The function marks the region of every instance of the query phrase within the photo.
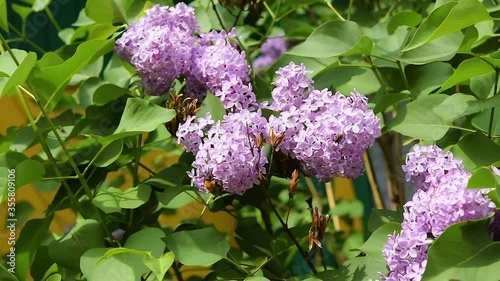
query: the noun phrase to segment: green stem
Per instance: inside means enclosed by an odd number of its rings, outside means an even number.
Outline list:
[[[9,29],[13,31],[17,36],[21,38],[29,45],[37,51],[43,54],[44,53],[46,53],[47,52],[35,43],[29,39],[16,28],[13,24],[9,23]]]
[[[263,4],[267,11],[269,13],[273,20],[277,19],[276,18],[276,17],[274,13],[267,3],[268,2],[264,1]]]
[[[281,217],[281,216],[272,202],[272,200],[267,190],[265,190],[265,194],[269,205],[278,219],[284,230],[290,238],[291,240],[299,251],[304,259],[307,263],[313,273],[316,275],[317,271],[315,267],[307,253],[304,250],[294,235],[288,227],[288,226]]]
[[[241,267],[241,266],[232,260],[226,257],[225,257],[222,259],[230,264],[236,269],[242,273],[245,277],[249,275],[249,272],[246,270],[242,268]]]
[[[60,177],[42,177],[43,182],[44,181],[55,180],[72,179],[77,179],[77,177],[75,176],[62,176]]]
[[[142,138],[143,140],[142,133],[138,135],[138,141],[136,150],[134,170],[133,179],[133,186],[137,186],[137,185],[139,181],[139,163],[141,155]]]
[[[406,89],[409,90],[410,90],[410,88],[405,71],[401,61],[399,61],[397,62],[398,68],[403,79],[404,84]]]
[[[313,200],[314,201],[315,201],[317,206],[318,206],[320,212],[322,211],[322,207],[321,198],[315,187],[315,186],[310,177],[305,177],[305,181],[311,193]]]
[[[333,6],[330,1],[331,0],[324,0],[325,4],[329,7],[340,20],[345,21],[345,19]]]
[[[46,119],[50,127],[68,160],[73,169],[77,176],[78,180],[82,186],[89,200],[93,200],[93,195],[91,190],[88,184],[65,146],[64,142],[60,136],[57,130],[52,121],[49,117],[43,106],[39,103],[38,99],[31,93],[27,90],[22,87],[23,86],[18,86],[22,91],[34,98],[37,104],[43,115]],[[100,223],[111,242],[115,240],[114,239],[111,233],[106,226],[105,219],[100,211],[94,206],[99,217]],[[46,153],[51,154],[47,147]],[[50,160],[55,164],[55,158]],[[43,138],[40,136],[41,143]],[[72,191],[69,188],[68,192]],[[63,176],[58,174],[57,176]]]
[[[0,267],[1,271],[2,271],[10,277],[10,281],[11,280],[19,281],[19,279],[12,273],[6,268],[5,268],[3,264],[0,263]]]
[[[394,59],[388,58],[381,56],[371,54],[370,56],[375,58],[387,61],[394,63],[398,63],[398,61]]]
[[[220,16],[216,6],[213,0],[210,0],[210,1],[212,4],[213,9],[220,24],[223,30],[227,31],[227,30],[224,25],[221,17]]]
[[[184,281],[181,273],[179,269],[178,264],[174,261],[172,265],[172,267],[174,271],[177,278],[177,281]]]
[[[62,174],[57,166],[56,161],[51,152],[45,140],[36,123],[30,110],[27,102],[24,96],[21,92],[21,88],[22,87],[18,86],[17,93],[33,130],[39,139],[43,149],[47,156],[50,162],[53,163],[55,174],[56,172],[57,177],[62,178]],[[64,179],[61,184],[66,188],[68,195],[73,203],[76,207],[79,212],[83,215],[85,214],[79,203],[77,197],[72,193],[71,189]],[[19,66],[19,62],[9,46],[6,42],[4,37],[0,33],[0,39],[5,45],[7,50],[11,56],[14,62]]]
[[[366,58],[376,77],[376,78],[381,85],[385,94],[388,94],[388,91],[386,85],[381,76],[379,72],[377,67],[374,65],[372,60],[370,56],[366,56]]]
[[[50,9],[48,7],[48,5],[44,10],[46,13],[49,19],[59,33],[61,30],[61,28],[55,19],[55,18],[52,13]]]
[[[138,162],[139,166],[146,170],[147,171],[153,176],[157,174],[151,169],[142,163],[140,162]]]
[[[5,46],[7,50],[7,51],[17,66],[21,65],[20,64],[13,52],[9,45],[1,33],[0,34],[0,39],[1,41]]]
[[[56,161],[51,152],[46,142],[37,125],[34,121],[33,115],[32,115],[27,102],[24,96],[18,87],[17,92],[20,100],[24,110],[27,115],[28,119],[33,130],[35,134],[39,138],[41,146],[48,158],[51,163],[53,164],[55,173],[56,173],[57,177],[62,178],[62,174],[57,166]],[[69,197],[76,208],[85,218],[85,213],[81,207],[78,200],[65,180],[61,181],[67,192]]]
[[[491,110],[490,116],[488,133],[488,137],[491,138],[493,129],[493,124],[495,111],[495,107],[492,107]],[[495,70],[495,79],[494,90],[493,95],[495,96],[497,93],[498,89],[499,75],[500,71],[498,67],[496,67]]]
[[[354,1],[355,0],[350,0],[348,8],[348,12],[347,19],[349,21],[351,17],[351,13],[352,5]]]

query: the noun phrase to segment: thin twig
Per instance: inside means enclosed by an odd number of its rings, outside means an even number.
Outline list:
[[[327,196],[330,210],[334,210],[336,206],[335,198],[333,190],[333,186],[332,184],[333,178],[332,181],[325,183]],[[333,215],[332,218],[334,229],[335,232],[337,232],[341,230],[340,217],[339,219],[338,215]]]
[[[371,158],[368,151],[363,154],[367,176],[373,196],[374,201],[375,203],[375,207],[378,209],[385,209],[385,204],[382,198],[382,197],[379,184],[378,185],[377,180],[373,170],[373,164],[371,160]]]
[[[271,198],[266,189],[266,196],[269,204],[271,208],[275,214],[283,228],[283,229],[287,234],[295,245],[298,250],[306,261],[312,272],[316,275],[317,271],[315,267],[307,253],[304,250],[291,231],[288,227],[288,226],[283,220],[275,207],[272,202]]]

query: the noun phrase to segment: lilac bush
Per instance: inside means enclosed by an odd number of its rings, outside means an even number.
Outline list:
[[[0,128],[0,186],[4,187],[0,201],[6,221],[0,245],[2,280],[63,280],[122,281],[181,280],[196,269],[194,279],[213,280],[328,280],[361,281],[378,276],[382,280],[426,281],[467,280],[496,281],[500,254],[500,134],[498,105],[500,72],[498,43],[499,1],[463,0],[437,1],[280,1],[121,1],[87,0],[75,23],[57,22],[76,1],[0,1],[0,97],[5,108],[25,110],[22,118],[4,118],[9,124]],[[24,199],[47,191],[48,204],[30,204]],[[416,186],[415,194],[408,194],[405,179]],[[42,34],[40,16],[47,18],[42,38],[31,35]],[[61,214],[70,214],[63,224],[58,223]],[[419,143],[405,157],[411,143]],[[339,182],[336,177],[355,179]]]

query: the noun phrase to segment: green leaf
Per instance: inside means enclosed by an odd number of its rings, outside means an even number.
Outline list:
[[[368,230],[372,232],[373,232],[383,225],[392,222],[401,223],[403,220],[403,213],[401,208],[400,207],[397,211],[382,209],[372,209],[372,210],[369,217],[368,224]]]
[[[43,10],[47,7],[48,7],[52,0],[35,0],[33,1],[32,10],[35,12],[39,12]]]
[[[407,136],[427,140],[438,140],[444,136],[448,130],[450,126],[442,117],[433,110],[429,110],[445,101],[449,97],[445,95],[434,95],[430,96],[426,96],[415,100],[409,103],[399,111],[396,117],[387,124],[386,123],[387,128],[395,131]]]
[[[86,251],[92,248],[105,247],[104,241],[105,235],[100,224],[96,220],[88,219],[79,222],[72,228],[70,232],[66,234],[58,240],[52,242],[48,247],[48,252],[51,259],[60,266],[70,269],[74,271],[79,271],[80,267],[80,258]],[[71,252],[71,256],[67,254]]]
[[[47,278],[45,281],[62,281],[63,279],[62,280],[62,275],[58,273],[57,273],[55,274],[54,274]]]
[[[164,254],[159,258],[157,258],[150,256],[144,256],[144,263],[153,273],[156,276],[157,280],[164,280],[164,277],[169,268],[171,267],[175,259],[175,256],[173,252],[169,252]]]
[[[431,62],[438,61],[447,61],[454,57],[458,51],[465,36],[460,32],[456,32],[445,36],[432,41],[424,45],[403,52],[399,59],[404,62],[411,64],[419,65],[424,64]]]
[[[415,33],[408,45],[403,48],[404,52],[412,50],[434,40],[461,30],[462,29],[483,21],[492,20],[483,4],[477,0],[464,0],[457,2],[449,2],[432,11],[424,20]]]
[[[410,90],[415,97],[419,97],[427,95],[434,91],[442,86],[444,82],[452,76],[454,72],[454,70],[450,64],[442,62],[433,62],[435,63],[424,64],[426,65],[415,67],[409,67],[406,74],[407,74],[408,81],[410,86]]]
[[[182,264],[190,266],[209,266],[225,257],[230,248],[230,247],[223,234],[214,228],[210,227],[197,230],[185,231],[176,232],[167,236],[164,240],[168,248],[175,253],[176,256]],[[210,243],[205,242],[210,240]]]
[[[500,242],[493,242],[489,236],[488,231],[489,217],[481,220],[463,222],[455,224],[447,228],[440,236],[430,247],[428,251],[428,262],[422,279],[423,281],[452,280],[473,280],[498,281],[498,268],[500,265]]]
[[[149,255],[156,257],[160,257],[165,249],[165,245],[161,239],[166,236],[160,228],[145,228],[131,235],[127,240],[123,248],[109,250],[109,248],[93,248],[84,253],[80,261],[80,268],[87,281],[100,281],[104,280],[111,281],[134,281],[141,280],[141,276],[152,271],[145,265],[143,257]],[[102,257],[107,254],[109,257],[100,261]],[[116,254],[111,256],[108,251],[112,251]],[[119,253],[114,251],[122,251]]]
[[[158,201],[166,207],[169,207],[170,203],[179,195],[186,191],[194,189],[192,187],[187,185],[182,185],[184,186],[174,186],[165,188],[164,191],[160,192],[156,192],[156,195],[158,199]]]
[[[138,133],[154,131],[157,127],[171,120],[176,115],[175,110],[161,107],[151,102],[136,98],[129,98],[127,102],[121,119],[119,125],[113,134],[133,135]]]
[[[470,80],[470,88],[471,90],[475,95],[476,96],[481,99],[485,99],[493,95],[496,77],[495,78],[496,73],[494,72],[490,72],[485,74],[473,77]],[[500,83],[497,83],[497,89],[499,85],[500,87]]]
[[[281,67],[288,65],[292,61],[298,64],[303,63],[307,69],[315,73],[320,71],[326,67],[338,61],[338,58],[328,58],[324,59],[312,58],[298,56],[292,55],[285,53],[267,70],[268,75],[271,77],[275,76],[275,72]]]
[[[445,81],[438,92],[439,93],[464,81],[468,80],[473,77],[481,75],[492,72],[494,72],[494,68],[493,68],[486,62],[479,58],[475,57],[462,61],[451,77]]]
[[[406,10],[398,13],[392,16],[387,24],[387,30],[389,34],[390,35],[394,34],[396,30],[399,26],[407,26],[414,27],[418,25],[422,20],[422,16],[419,14],[411,10]]]
[[[363,35],[363,32],[356,22],[348,21],[341,21],[334,20],[325,23],[316,28],[306,40],[305,42],[295,47],[287,53],[291,55],[318,58],[325,58],[343,55],[344,54],[370,54],[373,44],[369,38]]]
[[[29,159],[19,164],[16,168],[16,188],[20,188],[25,185],[31,183],[38,181],[41,181],[42,177],[45,173],[45,169],[43,165],[39,162],[34,160]]]
[[[106,23],[110,24],[119,23],[127,23],[126,15],[123,0],[87,0],[85,7],[85,14],[91,19],[98,23]]]
[[[121,60],[115,52],[113,54],[109,62],[103,72],[103,76],[105,81],[109,82],[123,88],[128,88],[131,76],[132,71],[136,71],[133,69],[130,70],[125,67],[126,63]]]
[[[221,100],[217,97],[212,94],[208,93],[207,94],[201,105],[201,110],[195,115],[198,117],[205,117],[205,115],[209,112],[211,113],[212,117],[212,119],[216,121],[218,120],[222,120],[224,115],[225,115],[225,109]]]
[[[362,202],[358,200],[343,200],[339,202],[331,212],[332,215],[342,216],[346,216],[352,218],[358,217],[362,217],[364,212],[364,206]]]
[[[452,94],[454,95],[449,96],[441,103],[432,108],[433,112],[444,120],[445,123],[453,122],[456,119],[463,116],[468,114],[470,105],[478,100],[473,96],[459,93]]]
[[[383,225],[373,232],[366,242],[358,249],[374,259],[381,261],[385,261],[382,255],[383,248],[387,242],[388,236],[390,234],[401,231],[401,224],[396,222],[390,222]]]
[[[36,251],[46,236],[53,218],[53,215],[49,215],[42,219],[33,219],[27,222],[22,229],[18,239],[16,242],[16,275],[19,280],[27,280],[28,275],[32,260]]]
[[[97,24],[90,30],[88,38],[91,39],[107,39],[112,35],[119,29],[120,29],[120,26],[116,26],[109,24]]]
[[[15,3],[12,3],[12,10],[18,14],[22,21],[24,26],[26,23],[26,21],[33,11],[31,8],[32,7],[28,7],[21,5],[19,5]]]
[[[248,277],[243,280],[245,281],[269,281],[269,279],[265,277],[261,276],[250,276],[252,277]]]
[[[132,249],[121,247],[119,248],[114,248],[110,249],[103,255],[101,257],[97,262],[98,263],[102,262],[104,260],[116,255],[127,253],[135,255],[144,256],[152,255],[150,253],[150,252],[139,250]]]
[[[97,195],[93,198],[92,203],[100,209],[107,213],[119,212],[120,208],[129,209],[134,209],[142,205],[149,200],[151,192],[151,186],[144,184],[140,184],[136,187],[133,187],[123,191],[121,189],[112,187],[108,188],[97,193]]]
[[[48,246],[42,245],[37,249],[33,262],[34,265],[31,269],[30,274],[34,280],[45,280],[49,276],[58,272],[57,264],[52,261],[49,255],[48,250]]]
[[[363,74],[368,70],[366,68],[351,66],[339,66],[339,62],[335,62],[329,66],[321,70],[321,71],[314,75],[313,79],[315,82],[314,86],[318,89],[329,88],[331,87],[336,88],[347,83],[355,76]]]
[[[300,8],[301,7],[310,5],[317,2],[321,2],[321,0],[289,0],[285,3],[287,4],[294,9]]]
[[[495,188],[497,183],[496,181],[496,177],[491,168],[483,167],[481,167],[474,171],[469,180],[467,186],[467,188]]]
[[[103,146],[98,153],[93,161],[93,164],[98,167],[106,167],[110,165],[118,159],[121,154],[123,150],[123,139],[119,139],[107,144],[104,140],[103,145]]]
[[[0,0],[0,28],[1,28],[6,32],[8,33],[9,31],[8,21],[7,10],[7,0]]]
[[[487,166],[498,161],[498,155],[500,155],[500,146],[494,142],[482,133],[479,132],[468,135],[460,140],[456,145],[451,148],[451,150],[455,157],[462,159],[464,166],[467,170],[471,171],[479,167]]]
[[[334,270],[329,270],[321,272],[305,280],[306,281],[315,281],[319,280],[328,281],[358,281],[371,279],[374,280],[379,279],[379,273],[385,274],[387,273],[386,264],[385,262],[379,261],[367,256],[363,257],[356,257],[345,262],[338,269]]]
[[[43,67],[37,70],[36,67],[33,75],[34,77],[33,82],[36,89],[42,105],[46,105],[51,96],[54,94],[55,96],[52,100],[48,108],[48,111],[52,110],[58,102],[62,95],[64,88],[73,76],[83,69],[92,62],[98,58],[112,50],[114,46],[114,40],[91,40],[83,43],[78,46],[75,53],[69,59],[58,65],[54,65]]]
[[[488,133],[490,129],[490,122],[491,124],[491,132],[492,136],[499,136],[500,134],[500,114],[494,114],[493,119],[493,120],[489,119],[491,118],[491,110],[484,110],[472,118],[471,123],[475,128],[482,131],[483,132]]]
[[[390,106],[397,106],[400,102],[405,101],[410,99],[410,93],[407,91],[404,92],[391,94],[387,94],[381,95],[380,96],[377,100],[375,107],[373,109],[374,113],[377,114],[383,111]]]

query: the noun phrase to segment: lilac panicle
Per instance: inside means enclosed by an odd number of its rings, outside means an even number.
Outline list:
[[[208,180],[213,180],[227,192],[237,194],[242,194],[247,190],[260,183],[260,179],[259,175],[267,173],[264,166],[267,162],[265,151],[265,147],[258,147],[256,143],[256,136],[267,138],[267,120],[262,116],[260,111],[253,112],[246,110],[242,110],[236,113],[231,113],[225,116],[223,120],[215,123],[205,132],[201,144],[195,136],[191,139],[197,139],[193,142],[186,142],[187,137],[179,140],[186,148],[196,152],[192,171],[188,173],[194,185],[202,192],[208,192],[204,184]],[[197,144],[199,144],[197,148],[193,149],[191,148]],[[199,136],[199,130],[195,130]]]
[[[304,163],[308,172],[322,181],[328,181],[335,176],[354,178],[360,175],[364,168],[363,153],[373,144],[375,139],[381,135],[380,121],[367,106],[367,98],[355,91],[348,97],[338,92],[333,94],[326,89],[320,90],[314,89],[311,79],[306,76],[308,72],[303,65],[297,65],[291,63],[277,71],[278,76],[273,84],[277,87],[272,91],[273,99],[270,109],[281,111],[278,117],[271,116],[269,120],[270,127],[276,133],[284,132],[285,136],[277,149]]]
[[[453,178],[448,175],[450,173],[465,174],[469,173],[465,169],[460,159],[454,158],[451,152],[446,152],[435,146],[424,146],[414,145],[413,152],[409,152],[406,157],[406,164],[401,167],[406,174],[406,181],[412,180],[419,189],[427,190],[432,187],[436,187]]]
[[[266,41],[261,47],[260,51],[261,55],[256,58],[253,63],[253,68],[264,68],[270,66],[276,62],[288,49],[288,42],[281,37],[269,37]]]
[[[386,261],[389,272],[388,276],[381,276],[381,281],[419,281],[425,269],[427,262],[427,250],[431,241],[427,239],[427,234],[404,229],[399,233],[394,233],[388,236],[388,240],[383,249],[383,256]]]
[[[173,7],[164,8],[158,5],[156,5],[146,11],[146,16],[142,17],[136,22],[132,23],[128,30],[116,42],[116,52],[123,59],[131,63],[137,70],[147,93],[155,95],[165,94],[172,85],[175,79],[188,69],[192,48],[196,41],[193,35],[198,32],[198,27],[193,8],[188,6],[183,3],[180,3]]]
[[[495,205],[488,197],[484,196],[488,189],[467,189],[467,184],[471,175],[464,167],[461,160],[454,157],[451,152],[444,152],[436,145],[426,146],[415,145],[412,152],[408,153],[403,169],[406,173],[407,180],[412,180],[418,188],[411,201],[407,202],[404,206],[402,229],[401,233],[390,235],[386,245],[383,250],[383,255],[386,261],[389,272],[388,276],[381,275],[381,280],[386,281],[406,280],[413,281],[420,281],[424,271],[427,258],[427,244],[431,244],[424,238],[429,236],[432,240],[438,238],[447,228],[453,224],[464,221],[485,218],[495,210]]]
[[[191,152],[195,154],[199,151],[199,148],[201,144],[206,131],[214,124],[214,120],[212,120],[211,114],[209,111],[204,118],[198,118],[195,122],[195,116],[188,116],[185,122],[179,125],[176,135],[178,139],[178,143],[182,144],[187,152]]]
[[[299,107],[304,99],[307,98],[309,91],[313,91],[313,80],[306,76],[312,72],[305,69],[305,64],[297,65],[291,61],[287,66],[280,68],[275,72],[279,75],[272,84],[276,87],[272,91],[273,102],[270,107],[270,109],[278,111],[290,110],[293,107]]]
[[[257,108],[256,97],[252,90],[250,75],[250,69],[246,59],[245,52],[240,52],[236,47],[229,39],[235,36],[234,30],[229,33],[223,32],[212,32],[202,35],[198,46],[194,48],[191,59],[192,63],[186,75],[186,87],[189,96],[196,98],[203,98],[207,91],[220,98],[225,108],[235,110],[248,109],[252,110]]]

